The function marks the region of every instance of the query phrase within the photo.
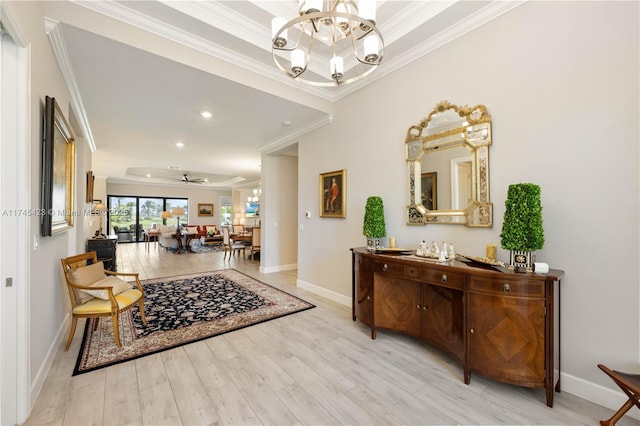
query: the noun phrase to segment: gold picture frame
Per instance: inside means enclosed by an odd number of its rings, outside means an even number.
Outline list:
[[[320,213],[320,217],[331,218],[346,218],[346,170],[341,170],[320,174],[319,183]]]
[[[214,204],[199,203],[198,206],[198,216],[213,216],[214,214]]]
[[[86,186],[86,203],[90,203],[94,201],[93,197],[94,191],[94,186],[95,176],[94,176],[92,171],[90,169],[87,173]]]
[[[74,188],[74,173],[75,143],[72,130],[55,99],[47,96],[45,100],[44,125],[44,133],[42,149],[42,175],[43,183],[41,196],[42,200],[41,231],[41,236],[50,236],[68,230],[74,226],[74,204],[73,200]]]

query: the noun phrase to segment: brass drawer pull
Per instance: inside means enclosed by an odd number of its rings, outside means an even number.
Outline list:
[[[386,264],[384,264],[382,269],[384,270],[382,271],[386,271],[384,272],[388,271],[388,265]]]
[[[447,283],[448,279],[447,275],[446,274],[442,274],[441,278],[441,282],[443,283]]]
[[[509,284],[507,283],[506,282],[503,286],[503,292],[505,293],[509,293],[511,292],[511,288]]]

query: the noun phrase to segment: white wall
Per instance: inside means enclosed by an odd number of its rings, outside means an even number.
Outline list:
[[[361,230],[366,197],[379,194],[384,200],[388,235],[396,236],[399,245],[415,249],[419,240],[454,241],[457,252],[481,256],[488,241],[498,244],[508,184],[529,181],[541,185],[546,244],[536,258],[566,272],[562,284],[561,323],[562,389],[608,406],[618,397],[610,380],[595,367],[599,361],[624,370],[638,370],[639,352],[639,130],[639,2],[527,2],[501,17],[337,103],[333,123],[299,139],[299,217],[306,210],[318,212],[318,173],[347,169],[347,219],[320,219],[316,214],[307,222],[299,240],[299,282],[317,286],[340,301],[351,297],[350,247],[365,245]],[[440,99],[463,105],[485,104],[493,118],[490,192],[494,207],[494,226],[490,229],[474,229],[451,225],[406,226],[404,220],[408,194],[403,142],[408,128],[426,116]],[[506,261],[509,253],[499,249],[498,259]]]
[[[285,155],[263,155],[261,161],[263,174],[262,217],[262,231],[261,272],[272,272],[297,268],[298,242],[298,182],[297,178],[298,172],[297,158]]]
[[[83,233],[88,229],[88,218],[82,214],[85,207],[85,174],[89,167],[90,156],[87,147],[81,137],[76,140],[76,178],[74,204],[77,214],[74,229],[49,237],[40,237],[39,217],[32,216],[23,220],[29,220],[30,233],[27,244],[31,248],[34,237],[38,242],[38,248],[31,251],[27,262],[30,266],[29,298],[29,377],[32,403],[35,399],[57,350],[58,338],[65,337],[68,330],[65,321],[68,317],[68,298],[59,260],[78,251],[86,237]],[[44,28],[45,2],[4,2],[2,7],[11,11],[26,47],[30,47],[30,83],[31,127],[30,136],[31,144],[29,205],[22,208],[33,210],[40,208],[42,122],[45,96],[54,97],[68,120],[74,116],[70,105],[70,97]]]
[[[209,188],[200,188],[196,185],[169,185],[165,186],[137,184],[128,184],[106,183],[106,195],[113,195],[155,197],[165,197],[188,198],[188,220],[181,219],[181,224],[186,223],[192,225],[209,225],[214,224],[219,225],[220,221],[220,196],[231,196],[231,191],[221,191]],[[214,204],[214,216],[198,216],[197,206],[200,204]]]

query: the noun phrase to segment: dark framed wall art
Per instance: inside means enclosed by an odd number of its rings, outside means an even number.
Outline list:
[[[46,96],[45,100],[44,125],[42,148],[42,156],[41,223],[41,236],[48,236],[68,230],[74,226],[74,205],[73,201],[74,171],[74,137],[70,126],[54,98]]]
[[[429,172],[421,174],[421,193],[422,205],[429,210],[437,210],[437,172]]]
[[[346,218],[346,170],[339,170],[320,174],[320,217]]]

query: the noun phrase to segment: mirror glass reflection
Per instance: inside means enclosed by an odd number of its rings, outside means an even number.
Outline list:
[[[406,144],[410,199],[407,211],[407,220],[409,224],[422,225],[430,223],[464,224],[468,226],[487,227],[492,226],[492,204],[489,199],[489,170],[488,151],[491,144],[491,119],[484,105],[478,105],[472,108],[466,106],[461,107],[442,100],[428,116],[417,125],[410,127],[407,133]]]

